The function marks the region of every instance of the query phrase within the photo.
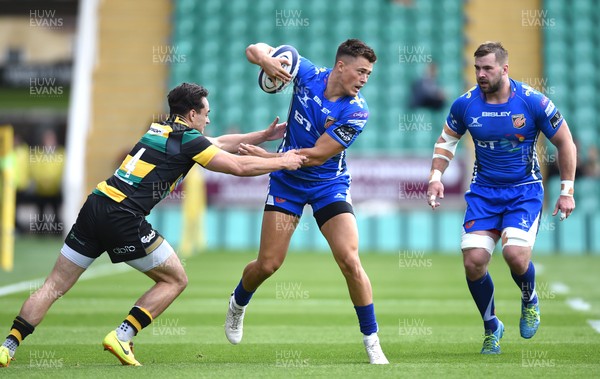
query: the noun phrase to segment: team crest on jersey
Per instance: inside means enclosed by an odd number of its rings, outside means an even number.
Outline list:
[[[515,128],[520,129],[524,127],[526,122],[526,118],[525,118],[524,114],[516,114],[511,116],[513,125]]]
[[[325,130],[326,129],[332,125],[338,120],[336,119],[331,116],[327,116],[326,121],[324,125]]]
[[[522,88],[524,91],[525,96],[529,96],[532,94],[544,96],[541,93],[532,87],[526,84],[522,84]]]
[[[477,87],[478,86],[474,86],[472,87],[464,94],[462,95],[466,98],[469,99],[472,95],[472,91],[476,89]]]
[[[362,98],[358,98],[360,97],[356,96],[348,103],[353,104],[357,104],[360,108],[364,108],[363,104],[365,100]]]

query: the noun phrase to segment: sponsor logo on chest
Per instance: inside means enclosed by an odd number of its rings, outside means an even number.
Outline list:
[[[481,117],[506,117],[510,116],[511,112],[512,111],[505,111],[499,112],[493,111],[495,112],[483,112],[481,113]]]

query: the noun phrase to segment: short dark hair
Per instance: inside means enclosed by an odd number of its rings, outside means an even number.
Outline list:
[[[349,39],[344,42],[340,44],[337,50],[335,61],[339,61],[341,57],[346,56],[357,57],[361,56],[367,59],[370,63],[374,63],[377,59],[376,55],[373,49],[368,46],[363,42],[357,39]]]
[[[495,54],[496,61],[502,65],[508,63],[508,51],[504,48],[500,42],[487,41],[479,46],[475,52],[474,57],[478,58],[483,57],[491,53]]]
[[[207,97],[208,95],[208,90],[202,86],[192,83],[182,83],[170,91],[167,97],[170,110],[169,111],[171,115],[175,114],[184,115],[193,109],[199,112],[203,107],[202,98]]]

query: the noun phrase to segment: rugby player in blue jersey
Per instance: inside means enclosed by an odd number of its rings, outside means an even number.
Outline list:
[[[168,93],[170,116],[166,121],[152,124],[112,176],[98,185],[88,197],[67,237],[54,267],[42,286],[26,300],[14,321],[9,334],[0,348],[0,367],[8,367],[18,346],[40,323],[54,302],[69,291],[84,271],[106,250],[113,263],[124,262],[148,276],[155,283],[135,304],[119,327],[109,332],[103,340],[103,346],[117,357],[123,365],[141,365],[134,357],[131,341],[136,334],[148,325],[165,310],[187,286],[187,275],[171,245],[145,220],[152,208],[181,183],[187,173],[197,163],[209,170],[241,176],[254,176],[282,169],[293,170],[299,168],[305,158],[293,151],[274,159],[234,155],[241,143],[258,143],[282,137],[284,124],[278,124],[275,120],[266,130],[242,134],[235,134],[212,138],[203,136],[205,127],[210,123],[209,114],[208,90],[196,84],[183,83]]]
[[[224,332],[231,343],[236,344],[241,341],[243,332],[243,320],[246,307],[257,288],[281,266],[285,258],[291,238],[306,204],[311,204],[315,219],[333,254],[346,280],[351,300],[354,306],[370,364],[388,364],[387,360],[380,346],[377,334],[378,329],[373,304],[371,284],[360,262],[358,251],[358,231],[349,192],[351,178],[346,166],[346,149],[354,142],[365,126],[369,113],[367,105],[360,91],[367,82],[376,58],[374,51],[360,40],[351,39],[344,42],[338,47],[333,68],[318,67],[305,57],[301,57],[299,70],[294,80],[294,89],[288,117],[286,133],[277,153],[269,153],[253,146],[241,145],[241,153],[269,156],[279,155],[291,149],[296,149],[308,159],[297,172],[285,171],[271,175],[263,218],[260,246],[257,259],[250,262],[245,268],[241,279],[230,298]],[[247,59],[252,63],[261,66],[270,77],[288,81],[292,78],[281,66],[285,59],[269,57],[273,48],[265,43],[258,43],[249,46],[246,50]]]
[[[495,316],[494,285],[487,269],[497,241],[502,240],[502,254],[521,293],[522,300],[520,326],[520,333],[523,338],[534,337],[540,322],[539,299],[535,290],[535,269],[530,257],[540,223],[544,192],[536,148],[540,131],[556,146],[561,180],[561,191],[552,215],[560,214],[560,220],[567,219],[576,206],[573,197],[576,160],[576,148],[566,121],[551,100],[526,84],[510,79],[508,71],[508,53],[499,42],[487,42],[480,45],[474,53],[477,84],[453,103],[442,132],[435,145],[427,194],[429,205],[434,209],[440,205],[438,199],[443,198],[444,190],[441,177],[454,155],[458,140],[468,131],[473,139],[476,159],[470,188],[465,195],[467,206],[464,219],[461,246],[468,287],[483,319],[485,333],[482,354],[500,354],[499,342],[504,332],[504,324]]]

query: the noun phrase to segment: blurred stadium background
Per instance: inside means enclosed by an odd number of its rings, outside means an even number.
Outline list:
[[[0,125],[12,125],[2,129],[2,171],[3,257],[10,246],[16,219],[14,271],[0,272],[2,286],[45,275],[55,258],[64,232],[69,230],[84,199],[97,183],[108,177],[151,122],[167,118],[166,92],[184,80],[202,84],[210,90],[211,120],[207,135],[263,129],[277,115],[285,119],[290,93],[266,95],[257,86],[257,68],[246,61],[243,49],[250,43],[291,44],[318,65],[331,66],[337,45],[348,38],[360,38],[374,48],[379,58],[364,93],[370,107],[370,120],[364,132],[349,151],[349,164],[353,177],[353,193],[361,238],[360,247],[377,273],[403,265],[431,268],[430,253],[449,255],[436,260],[435,271],[404,272],[396,277],[372,275],[377,294],[382,293],[382,320],[396,325],[401,313],[411,322],[411,311],[427,312],[421,292],[401,287],[400,281],[418,282],[417,287],[438,284],[466,301],[444,305],[443,312],[456,312],[455,336],[463,336],[461,310],[473,321],[472,332],[478,319],[460,275],[460,228],[464,207],[462,196],[470,178],[473,153],[465,138],[444,180],[449,194],[435,214],[426,206],[425,197],[432,146],[443,124],[451,101],[473,85],[472,54],[478,44],[487,40],[501,40],[510,54],[510,77],[530,84],[550,97],[568,121],[578,145],[579,163],[575,196],[578,209],[563,223],[550,215],[559,192],[555,150],[542,138],[537,150],[545,173],[546,203],[534,254],[543,257],[547,268],[570,276],[572,288],[589,291],[597,318],[597,281],[591,273],[597,270],[600,251],[600,164],[599,149],[600,79],[600,0],[507,0],[499,4],[481,0],[254,0],[156,0],[150,1],[86,0],[0,0]],[[220,297],[238,279],[238,269],[253,254],[231,254],[257,250],[267,177],[243,179],[197,170],[184,181],[183,186],[155,208],[149,219],[178,250],[188,254],[203,251],[226,252],[237,264],[234,270],[212,256],[201,258],[215,264],[212,300],[196,286],[191,293],[214,304],[210,321],[221,322]],[[290,246],[293,252],[321,253],[329,251],[307,207]],[[437,68],[437,83],[446,98],[442,107],[414,106],[415,84],[434,63]],[[201,309],[194,300],[185,298],[169,316],[193,326],[199,321],[187,309]],[[1,316],[7,324],[22,301],[22,295],[6,298],[10,309]],[[100,295],[99,282],[82,286],[79,300]],[[63,335],[62,318],[48,320],[50,333]],[[297,272],[288,283],[312,285],[305,272]],[[560,289],[542,281],[547,298],[561,295]],[[505,301],[514,290],[507,281],[498,296]],[[593,340],[586,325],[573,336]],[[72,322],[81,323],[74,309],[63,311]],[[186,270],[207,270],[196,261],[190,260]],[[551,309],[557,318],[567,311],[555,302]],[[447,282],[437,275],[454,271],[456,276]],[[428,288],[430,300],[445,295]],[[11,198],[10,188],[16,189],[16,213]],[[409,338],[415,349],[422,348],[418,338]],[[573,321],[554,318],[555,326]],[[118,304],[124,311],[131,297]],[[413,308],[397,301],[406,297]],[[307,261],[299,270],[313,270]],[[318,298],[323,286],[310,293]],[[565,330],[555,330],[559,342]],[[4,259],[4,267],[10,269],[12,262]],[[342,285],[335,296],[346,294]],[[452,271],[441,267],[452,262]],[[436,371],[445,375],[443,364]]]
[[[1,65],[0,124],[12,124],[17,139],[18,225],[25,239],[40,232],[59,234],[69,229],[83,200],[96,183],[106,178],[151,122],[166,118],[165,96],[169,89],[185,80],[200,83],[210,90],[212,124],[206,129],[209,135],[263,129],[276,115],[285,118],[290,93],[269,96],[261,92],[256,84],[257,68],[246,61],[243,50],[249,43],[291,44],[317,64],[331,67],[336,46],[348,37],[362,38],[374,48],[379,58],[365,92],[371,112],[369,126],[350,150],[349,165],[354,178],[353,189],[363,250],[397,253],[399,249],[458,253],[463,204],[462,195],[470,177],[472,153],[468,143],[463,142],[452,168],[445,177],[449,193],[440,212],[432,213],[424,203],[431,147],[445,119],[450,102],[473,84],[472,51],[484,40],[501,40],[510,52],[510,77],[527,83],[550,96],[569,122],[579,146],[579,162],[576,198],[578,208],[568,222],[560,223],[550,216],[559,188],[554,150],[543,138],[537,151],[546,174],[547,202],[535,253],[600,254],[600,217],[595,211],[600,197],[598,148],[600,99],[596,94],[600,81],[597,70],[600,5],[596,0],[546,0],[508,1],[491,13],[485,1],[433,0],[376,0],[366,6],[358,1],[258,1],[182,0],[145,2],[141,13],[139,2],[96,1],[27,1],[2,1],[0,36]],[[240,179],[203,172],[200,179],[206,183],[208,206],[194,227],[202,227],[204,237],[198,240],[204,248],[233,250],[257,247],[266,178]],[[182,230],[187,230],[180,204],[190,193],[190,181],[156,208],[150,219],[175,246],[183,243]],[[414,84],[433,62],[437,67],[437,82],[446,97],[445,105],[435,108],[411,106]],[[308,210],[292,242],[292,250],[328,250]],[[60,211],[53,217],[39,205],[38,197],[48,202],[64,200]],[[56,146],[67,146],[65,151],[44,147],[43,136],[49,130],[57,136]],[[56,182],[42,195],[39,182]],[[35,156],[51,151],[53,158]],[[62,187],[56,177],[62,170]]]

